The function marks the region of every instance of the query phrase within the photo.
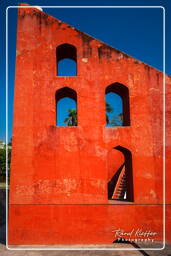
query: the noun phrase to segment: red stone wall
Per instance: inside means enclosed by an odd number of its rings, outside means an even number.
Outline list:
[[[163,240],[162,228],[163,218],[162,213],[163,191],[163,76],[161,72],[85,34],[38,10],[31,8],[19,9],[17,43],[16,72],[14,108],[13,149],[11,171],[9,225],[9,244],[94,243],[112,243],[113,239],[112,229],[121,228],[128,230],[132,228],[147,228],[157,232],[157,240]],[[109,201],[107,194],[107,184],[111,171],[112,162],[108,162],[110,150],[119,145],[130,150],[132,154],[134,202],[123,202]],[[131,126],[115,127],[106,127],[105,98],[105,88],[114,83],[124,84],[129,89],[130,111]],[[57,90],[66,86],[77,91],[78,127],[56,127],[56,113],[55,94]],[[63,43],[67,43],[75,46],[77,50],[77,77],[56,77],[56,47]],[[167,194],[167,202],[168,204],[170,191],[168,187]],[[118,156],[118,165],[123,158]],[[171,84],[170,80],[167,76],[167,82]],[[169,234],[166,240],[171,240]],[[166,212],[170,211],[169,205]]]

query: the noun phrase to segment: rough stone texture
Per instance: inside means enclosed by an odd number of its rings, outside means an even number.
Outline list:
[[[113,230],[119,228],[128,231],[132,228],[141,228],[157,232],[156,240],[163,240],[163,205],[163,76],[161,72],[89,36],[34,8],[19,9],[18,24],[15,92],[14,109],[13,144],[11,171],[9,219],[9,244],[49,244],[108,243],[113,243]],[[107,190],[108,179],[111,175],[111,163],[109,159],[111,150],[119,145],[127,149],[132,153],[134,202],[126,202],[108,201]],[[106,118],[105,113],[105,88],[114,83],[124,84],[129,90],[130,112],[130,126],[116,127],[105,127]],[[77,92],[78,120],[78,127],[56,127],[56,112],[55,95],[57,90],[67,86]],[[56,47],[64,43],[74,45],[77,49],[77,77],[56,77]],[[169,104],[171,79],[166,75],[168,93],[167,116],[170,112]],[[170,204],[171,194],[169,187],[170,175],[167,171],[167,204]],[[167,205],[167,228],[171,222],[168,217],[171,205]],[[171,241],[171,235],[168,228],[166,240]],[[170,153],[170,136],[166,148]],[[116,166],[122,160],[118,157],[115,161]],[[167,165],[171,166],[169,161],[167,158]]]

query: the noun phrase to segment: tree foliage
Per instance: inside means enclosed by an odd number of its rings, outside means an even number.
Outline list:
[[[0,180],[3,181],[5,180],[6,174],[6,145],[5,143],[2,147],[1,145],[0,152]],[[8,146],[7,144],[8,150],[8,172],[10,171],[11,155],[11,142],[9,142]]]
[[[121,113],[117,115],[113,115],[111,119],[112,119],[111,122],[108,114],[109,113],[113,113],[114,110],[113,109],[109,103],[106,103],[106,123],[111,126],[122,126],[123,124],[123,113]]]
[[[65,118],[64,123],[66,123],[68,127],[69,126],[77,126],[77,113],[76,109],[69,109],[67,110],[68,114],[68,116],[69,117]]]
[[[113,126],[122,126],[123,124],[123,113],[121,113],[117,115],[113,115],[113,118],[111,122],[109,123]]]
[[[110,122],[109,119],[110,121],[108,114],[107,113],[113,113],[113,109],[109,103],[106,103],[106,122],[108,124],[110,124]]]

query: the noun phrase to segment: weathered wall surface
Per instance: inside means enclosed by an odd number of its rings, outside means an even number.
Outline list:
[[[31,8],[19,9],[18,26],[14,112],[13,148],[10,193],[9,244],[52,243],[112,243],[112,228],[123,228],[127,230],[131,227],[140,228],[144,225],[158,233],[157,239],[162,240],[163,169],[163,76],[161,72],[126,55],[38,10]],[[130,150],[132,154],[134,202],[120,203],[108,201],[107,192],[107,183],[112,169],[108,162],[110,150],[119,145]],[[107,86],[116,82],[125,85],[129,89],[130,111],[131,126],[115,127],[105,127],[106,118],[105,109],[105,90]],[[66,86],[77,91],[78,127],[56,127],[56,113],[55,94],[57,90]],[[64,42],[73,45],[77,48],[77,77],[56,77],[56,47]],[[169,197],[170,192],[168,187],[167,194],[167,203],[170,204]],[[166,82],[171,83],[168,77]],[[171,239],[168,235],[167,239]]]

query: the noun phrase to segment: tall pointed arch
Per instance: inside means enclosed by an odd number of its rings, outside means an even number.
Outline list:
[[[130,201],[134,201],[133,190],[133,181],[132,160],[132,156],[131,151],[121,146],[118,146],[114,148],[109,152],[108,159],[108,199],[111,200]]]
[[[65,43],[60,45],[56,48],[56,60],[57,72],[57,76],[76,76],[77,74],[77,52],[76,47],[70,44]]]
[[[56,91],[55,97],[56,103],[56,125],[59,126],[77,126],[77,95],[76,91],[68,87],[64,87]]]
[[[106,91],[105,89],[106,101],[106,122],[107,126],[129,126],[130,124],[130,111],[129,96],[129,92],[128,88],[124,85],[119,83],[114,83],[106,87]],[[111,113],[113,110],[116,111],[113,119],[111,121],[110,118],[110,113],[108,116],[108,108],[110,104],[111,110],[112,108]],[[107,97],[109,94],[113,94],[113,97],[115,93],[115,97],[110,101],[112,102],[107,102]]]

